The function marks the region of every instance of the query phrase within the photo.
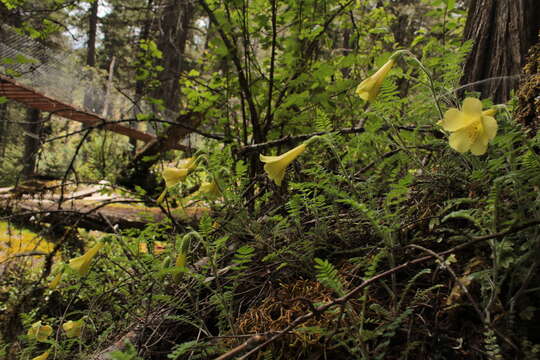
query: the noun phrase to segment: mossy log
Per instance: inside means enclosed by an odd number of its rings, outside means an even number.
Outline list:
[[[21,193],[19,188],[8,188],[0,189],[0,207],[7,213],[16,218],[29,221],[35,219],[46,223],[68,225],[76,225],[83,228],[106,231],[111,231],[111,225],[120,228],[142,228],[149,223],[159,222],[165,219],[168,215],[162,208],[145,206],[140,200],[123,196],[117,193],[107,194],[102,194],[103,186],[94,186],[68,192],[62,196],[57,193],[49,193],[45,191],[30,194],[26,192]],[[197,222],[203,214],[209,211],[209,207],[201,206],[194,206],[183,209],[173,209],[170,213],[172,218],[181,223],[188,224]]]
[[[524,66],[522,79],[517,93],[518,103],[516,110],[516,117],[517,121],[530,131],[530,135],[534,136],[538,130],[540,123],[540,36],[538,43],[530,49],[526,65]]]

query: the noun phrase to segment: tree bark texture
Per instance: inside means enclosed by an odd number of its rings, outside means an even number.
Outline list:
[[[464,75],[461,81],[462,85],[467,85],[465,91],[479,91],[483,97],[491,97],[495,103],[506,102],[510,97],[511,91],[516,88],[521,70],[528,50],[536,41],[537,35],[540,28],[540,5],[537,0],[471,0],[464,35],[464,40],[473,40],[474,44],[465,64]]]
[[[163,52],[162,65],[164,69],[160,74],[159,78],[161,85],[154,95],[157,99],[162,99],[166,108],[176,112],[179,108],[179,77],[185,65],[185,50],[190,26],[194,16],[195,7],[191,0],[169,0],[164,7],[162,13],[162,19],[159,25],[160,37],[157,46]]]
[[[154,18],[153,12],[148,10],[146,17],[142,23],[140,32],[138,45],[140,46],[144,41],[150,39],[150,32]],[[137,79],[135,85],[135,100],[137,105],[143,97],[145,93],[145,88],[146,82],[141,79]],[[131,139],[129,141],[132,148],[131,156],[135,156],[137,149],[137,143],[136,139],[129,138]],[[135,118],[140,112],[139,106],[134,106],[133,110],[134,112],[133,117]],[[153,0],[148,0],[146,6],[147,9],[152,9],[153,5]],[[129,125],[137,129],[137,122],[133,122]]]
[[[96,60],[96,40],[97,34],[98,12],[99,0],[94,0],[91,5],[89,12],[89,16],[88,23],[89,26],[87,36],[88,34],[87,49],[87,65],[95,68]]]
[[[40,148],[41,142],[40,138],[42,126],[41,120],[40,111],[36,109],[27,109],[27,118],[26,133],[24,139],[24,144],[23,167],[22,174],[25,179],[31,178],[34,174],[38,152]]]
[[[87,43],[87,49],[86,64],[90,67],[95,67],[96,63],[96,41],[97,35],[98,13],[99,0],[94,0],[91,5],[88,16],[88,30],[87,34],[88,38]],[[101,109],[96,106],[93,102],[94,95],[91,90],[86,90],[84,98],[84,105],[85,109],[91,111],[95,113],[100,113]],[[93,72],[89,70],[88,75],[89,76],[88,80],[91,84],[93,81]],[[89,126],[83,125],[83,128],[87,128]]]
[[[9,130],[9,123],[7,117],[7,103],[4,103],[0,104],[0,158],[4,157],[5,155],[7,133]]]

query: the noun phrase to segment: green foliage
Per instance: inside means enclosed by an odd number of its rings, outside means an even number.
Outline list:
[[[496,114],[500,130],[485,156],[457,153],[448,147],[447,136],[437,125],[442,113],[459,102],[456,96],[463,62],[472,45],[461,40],[465,17],[462,2],[447,0],[411,2],[383,1],[283,1],[207,1],[209,10],[196,5],[182,74],[164,74],[164,52],[154,30],[163,24],[148,23],[148,38],[133,37],[144,27],[143,1],[113,0],[102,24],[101,62],[107,63],[107,47],[119,57],[118,82],[127,88],[138,84],[137,96],[147,97],[159,112],[133,115],[144,124],[160,113],[165,102],[152,96],[162,85],[162,75],[170,75],[180,88],[182,113],[193,111],[203,114],[198,136],[192,142],[201,161],[184,182],[169,192],[170,201],[160,210],[142,189],[135,192],[162,217],[136,229],[119,229],[111,222],[108,234],[84,232],[64,226],[55,239],[60,254],[31,266],[9,266],[0,282],[1,320],[19,322],[18,334],[23,334],[34,321],[45,320],[58,332],[49,344],[57,349],[57,359],[86,359],[118,340],[115,334],[138,333],[137,341],[111,356],[116,359],[202,359],[220,356],[258,333],[272,336],[311,311],[313,316],[265,346],[264,358],[283,359],[325,357],[331,359],[444,358],[510,358],[518,356],[502,333],[531,358],[539,353],[532,331],[537,313],[538,226],[527,225],[539,219],[540,137],[527,137],[505,109]],[[129,160],[131,148],[127,140],[99,131],[79,147],[79,134],[41,148],[38,172],[61,177],[73,161],[70,177],[83,181],[114,180]],[[294,135],[330,132],[309,145],[304,154],[287,167],[284,184],[279,188],[265,178],[258,154],[280,154],[297,145]],[[401,48],[409,49],[386,78],[375,101],[366,104],[354,94],[354,87]],[[22,128],[14,125],[2,145],[6,159],[0,164],[3,186],[15,183],[24,147],[13,139]],[[99,236],[108,248],[95,257],[89,274],[82,278],[66,264]],[[2,351],[21,348],[25,357],[35,356],[41,348],[22,336],[18,339],[2,329]],[[85,316],[89,325],[80,339],[68,339],[59,327],[64,321]],[[160,161],[147,175],[152,176],[191,154],[170,152],[146,158]],[[190,194],[208,179],[217,181],[222,195],[211,201]],[[319,313],[313,309],[354,291],[349,300]],[[457,246],[456,250],[443,256],[455,260],[441,263],[423,258],[432,252],[440,253]],[[52,133],[60,137],[74,130],[53,122]],[[64,273],[58,289],[46,287],[60,270]],[[187,255],[181,271],[176,262],[179,254]],[[356,134],[337,131],[362,125]],[[467,287],[469,298],[457,284],[458,279]],[[13,119],[22,119],[21,111],[12,110]],[[185,215],[191,210],[200,210],[194,218]],[[19,6],[13,1],[2,1],[7,6]],[[284,141],[264,143],[291,136]]]
[[[116,351],[114,351],[110,354],[112,360],[140,360],[141,358],[137,355],[137,351],[134,346],[131,342],[127,342],[125,345],[125,349],[121,351],[120,350]]]
[[[332,264],[325,260],[315,258],[314,260],[316,264],[315,268],[317,272],[316,276],[317,280],[327,287],[331,289],[339,296],[343,296],[345,293],[344,287],[340,279],[337,271]]]

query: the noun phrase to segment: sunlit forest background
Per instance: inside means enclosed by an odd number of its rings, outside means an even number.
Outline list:
[[[540,359],[540,123],[540,5],[531,0],[0,0],[0,359],[16,359],[191,359],[365,359]]]

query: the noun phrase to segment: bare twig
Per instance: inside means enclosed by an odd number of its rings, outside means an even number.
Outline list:
[[[245,342],[226,353],[222,355],[215,359],[216,360],[227,360],[232,358],[233,357],[246,350],[249,350],[260,343],[265,340],[265,337],[261,335],[255,335],[250,338]]]
[[[294,144],[299,142],[304,141],[314,136],[319,136],[328,134],[332,133],[341,134],[346,134],[361,133],[366,130],[362,127],[354,127],[352,128],[346,128],[335,131],[324,131],[316,132],[308,134],[304,134],[295,136],[287,136],[280,139],[275,140],[262,143],[245,146],[239,149],[238,150],[238,154],[242,155],[253,152],[272,147],[278,146],[284,144]]]

